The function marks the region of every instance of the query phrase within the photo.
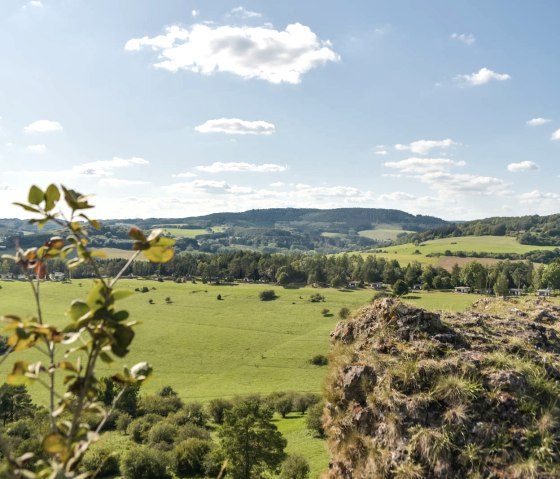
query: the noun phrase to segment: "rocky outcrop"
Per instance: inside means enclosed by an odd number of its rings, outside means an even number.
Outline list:
[[[349,320],[341,322],[331,335],[333,344],[324,418],[324,424],[331,456],[329,468],[324,477],[335,479],[418,478],[560,478],[560,341],[559,332],[560,308],[548,302],[481,300],[465,313],[441,315],[413,307],[393,299],[385,298],[376,301]]]

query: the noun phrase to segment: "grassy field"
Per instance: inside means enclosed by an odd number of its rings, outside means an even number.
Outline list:
[[[308,363],[315,354],[327,354],[329,346],[329,333],[336,324],[338,311],[344,306],[354,308],[372,299],[372,290],[345,292],[329,289],[319,290],[311,288],[292,289],[274,288],[280,298],[270,302],[261,302],[257,297],[263,285],[212,286],[201,284],[179,284],[168,282],[126,280],[121,282],[121,287],[132,290],[144,286],[155,289],[147,293],[138,293],[122,302],[133,318],[141,321],[131,353],[124,362],[131,364],[143,360],[151,361],[155,369],[154,377],[146,386],[147,391],[155,391],[167,384],[172,385],[184,400],[203,400],[258,392],[263,394],[281,390],[320,392],[325,369]],[[86,295],[87,281],[74,280],[71,284],[44,283],[41,290],[47,321],[62,325],[65,321],[64,312],[72,299]],[[19,282],[2,282],[0,301],[2,313],[34,314],[27,285]],[[317,291],[326,296],[326,302],[312,303],[308,301],[309,296]],[[110,375],[118,366],[101,368],[100,375]],[[334,315],[326,318],[320,313],[323,308],[329,308]],[[38,399],[42,398],[42,390],[34,387],[33,394]],[[0,374],[7,374],[7,361],[0,369]],[[172,304],[166,304],[165,297],[171,297]],[[29,355],[39,360],[38,352]],[[222,295],[223,301],[216,300],[218,293]],[[150,298],[155,304],[147,304]]]
[[[446,250],[453,252],[463,251],[468,252],[509,253],[524,253],[535,250],[552,250],[556,247],[543,246],[523,245],[517,242],[515,238],[504,236],[466,236],[464,237],[448,238],[426,241],[417,246],[411,243],[383,248],[381,253],[377,252],[373,253],[369,252],[361,253],[365,256],[372,254],[389,259],[396,259],[401,265],[405,266],[413,261],[417,261],[423,264],[430,264],[436,266],[441,266],[449,269],[456,263],[460,265],[475,260],[485,264],[495,264],[498,260],[490,258],[462,258],[450,256],[429,257],[425,255],[437,253],[444,254]]]
[[[221,227],[215,227],[207,229],[190,229],[176,228],[164,227],[164,233],[165,233],[178,238],[196,238],[197,236],[215,233],[223,232],[225,228]]]
[[[386,241],[391,240],[395,240],[399,234],[406,233],[410,233],[412,232],[396,228],[375,228],[377,229],[359,231],[359,235],[372,239],[377,240]]]

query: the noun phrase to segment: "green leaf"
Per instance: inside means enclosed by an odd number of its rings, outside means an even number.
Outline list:
[[[171,246],[152,246],[148,249],[143,250],[143,254],[150,262],[157,263],[164,263],[169,261],[174,257],[174,252]]]
[[[25,385],[29,384],[30,380],[25,374],[28,368],[28,363],[25,361],[18,361],[13,364],[12,373],[7,376],[7,383],[11,385]]]
[[[42,446],[44,451],[50,454],[61,454],[67,451],[66,441],[64,437],[57,433],[50,433],[43,438]]]
[[[38,209],[22,203],[16,202],[11,203],[13,204],[20,207],[25,210],[31,212],[39,213],[41,211]]]
[[[117,356],[123,358],[128,352],[128,347],[132,341],[135,334],[131,327],[123,326],[118,325],[115,329],[113,340],[111,347],[112,352]]]
[[[59,190],[57,186],[51,183],[47,188],[45,192],[45,210],[48,211],[52,210],[56,204],[60,199],[61,195]]]
[[[128,297],[133,295],[134,293],[133,291],[120,289],[118,290],[114,290],[112,293],[113,300],[116,301],[127,298]]]
[[[122,310],[113,314],[113,316],[112,316],[114,320],[120,322],[125,320],[128,319],[129,315],[128,311],[124,310]]]
[[[71,304],[70,309],[66,313],[72,320],[76,321],[89,312],[90,308],[86,302],[79,300],[74,300]]]
[[[34,205],[38,205],[44,200],[45,196],[43,191],[38,187],[34,185],[32,185],[29,191],[28,196],[28,201],[29,203]]]
[[[99,356],[100,359],[105,363],[110,364],[114,362],[113,358],[107,353],[104,351],[102,351]]]

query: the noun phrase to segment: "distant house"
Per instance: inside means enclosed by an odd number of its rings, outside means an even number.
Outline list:
[[[359,287],[360,283],[355,281],[352,281],[348,283],[347,288],[350,289],[355,289]]]
[[[464,293],[462,294],[470,293],[471,291],[471,287],[465,286],[458,286],[454,288],[454,289],[456,293]]]
[[[423,287],[422,283],[417,283],[419,284],[414,284],[412,289],[418,291],[418,290],[422,290],[422,285]]]
[[[63,281],[65,278],[65,274],[62,272],[55,272],[49,274],[49,279],[52,281]]]
[[[512,296],[520,296],[523,294],[523,290],[522,289],[514,288],[510,288],[509,291],[509,295]]]
[[[536,291],[536,295],[540,297],[548,297],[552,296],[552,290],[551,288],[547,288],[545,289],[539,289]]]
[[[385,288],[383,283],[381,282],[373,282],[375,283],[371,283],[371,287],[377,290],[380,290]]]

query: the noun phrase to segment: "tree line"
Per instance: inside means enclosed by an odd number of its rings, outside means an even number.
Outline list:
[[[198,280],[217,283],[239,281],[275,283],[281,285],[295,283],[343,288],[352,283],[356,285],[369,285],[373,283],[392,285],[398,280],[402,280],[411,288],[418,284],[424,289],[448,289],[458,286],[467,286],[479,290],[492,290],[499,278],[503,286],[506,281],[509,288],[532,290],[549,287],[560,290],[560,259],[546,265],[535,266],[531,261],[501,261],[494,265],[486,265],[473,261],[462,266],[456,265],[449,271],[439,266],[423,265],[414,261],[404,267],[395,259],[379,255],[363,256],[359,254],[326,255],[314,254],[272,254],[249,251],[236,251],[231,253],[213,254],[193,253],[185,252],[177,255],[167,263],[155,264],[144,261],[136,261],[126,269],[125,274],[141,277],[157,277],[178,280]],[[92,271],[90,266],[83,264],[69,271],[63,261],[54,259],[47,264],[49,272],[61,271],[76,279],[91,277]],[[114,277],[127,262],[123,259],[98,260],[98,267],[101,274]],[[0,266],[2,273],[10,273],[14,267],[12,263],[4,261]]]

